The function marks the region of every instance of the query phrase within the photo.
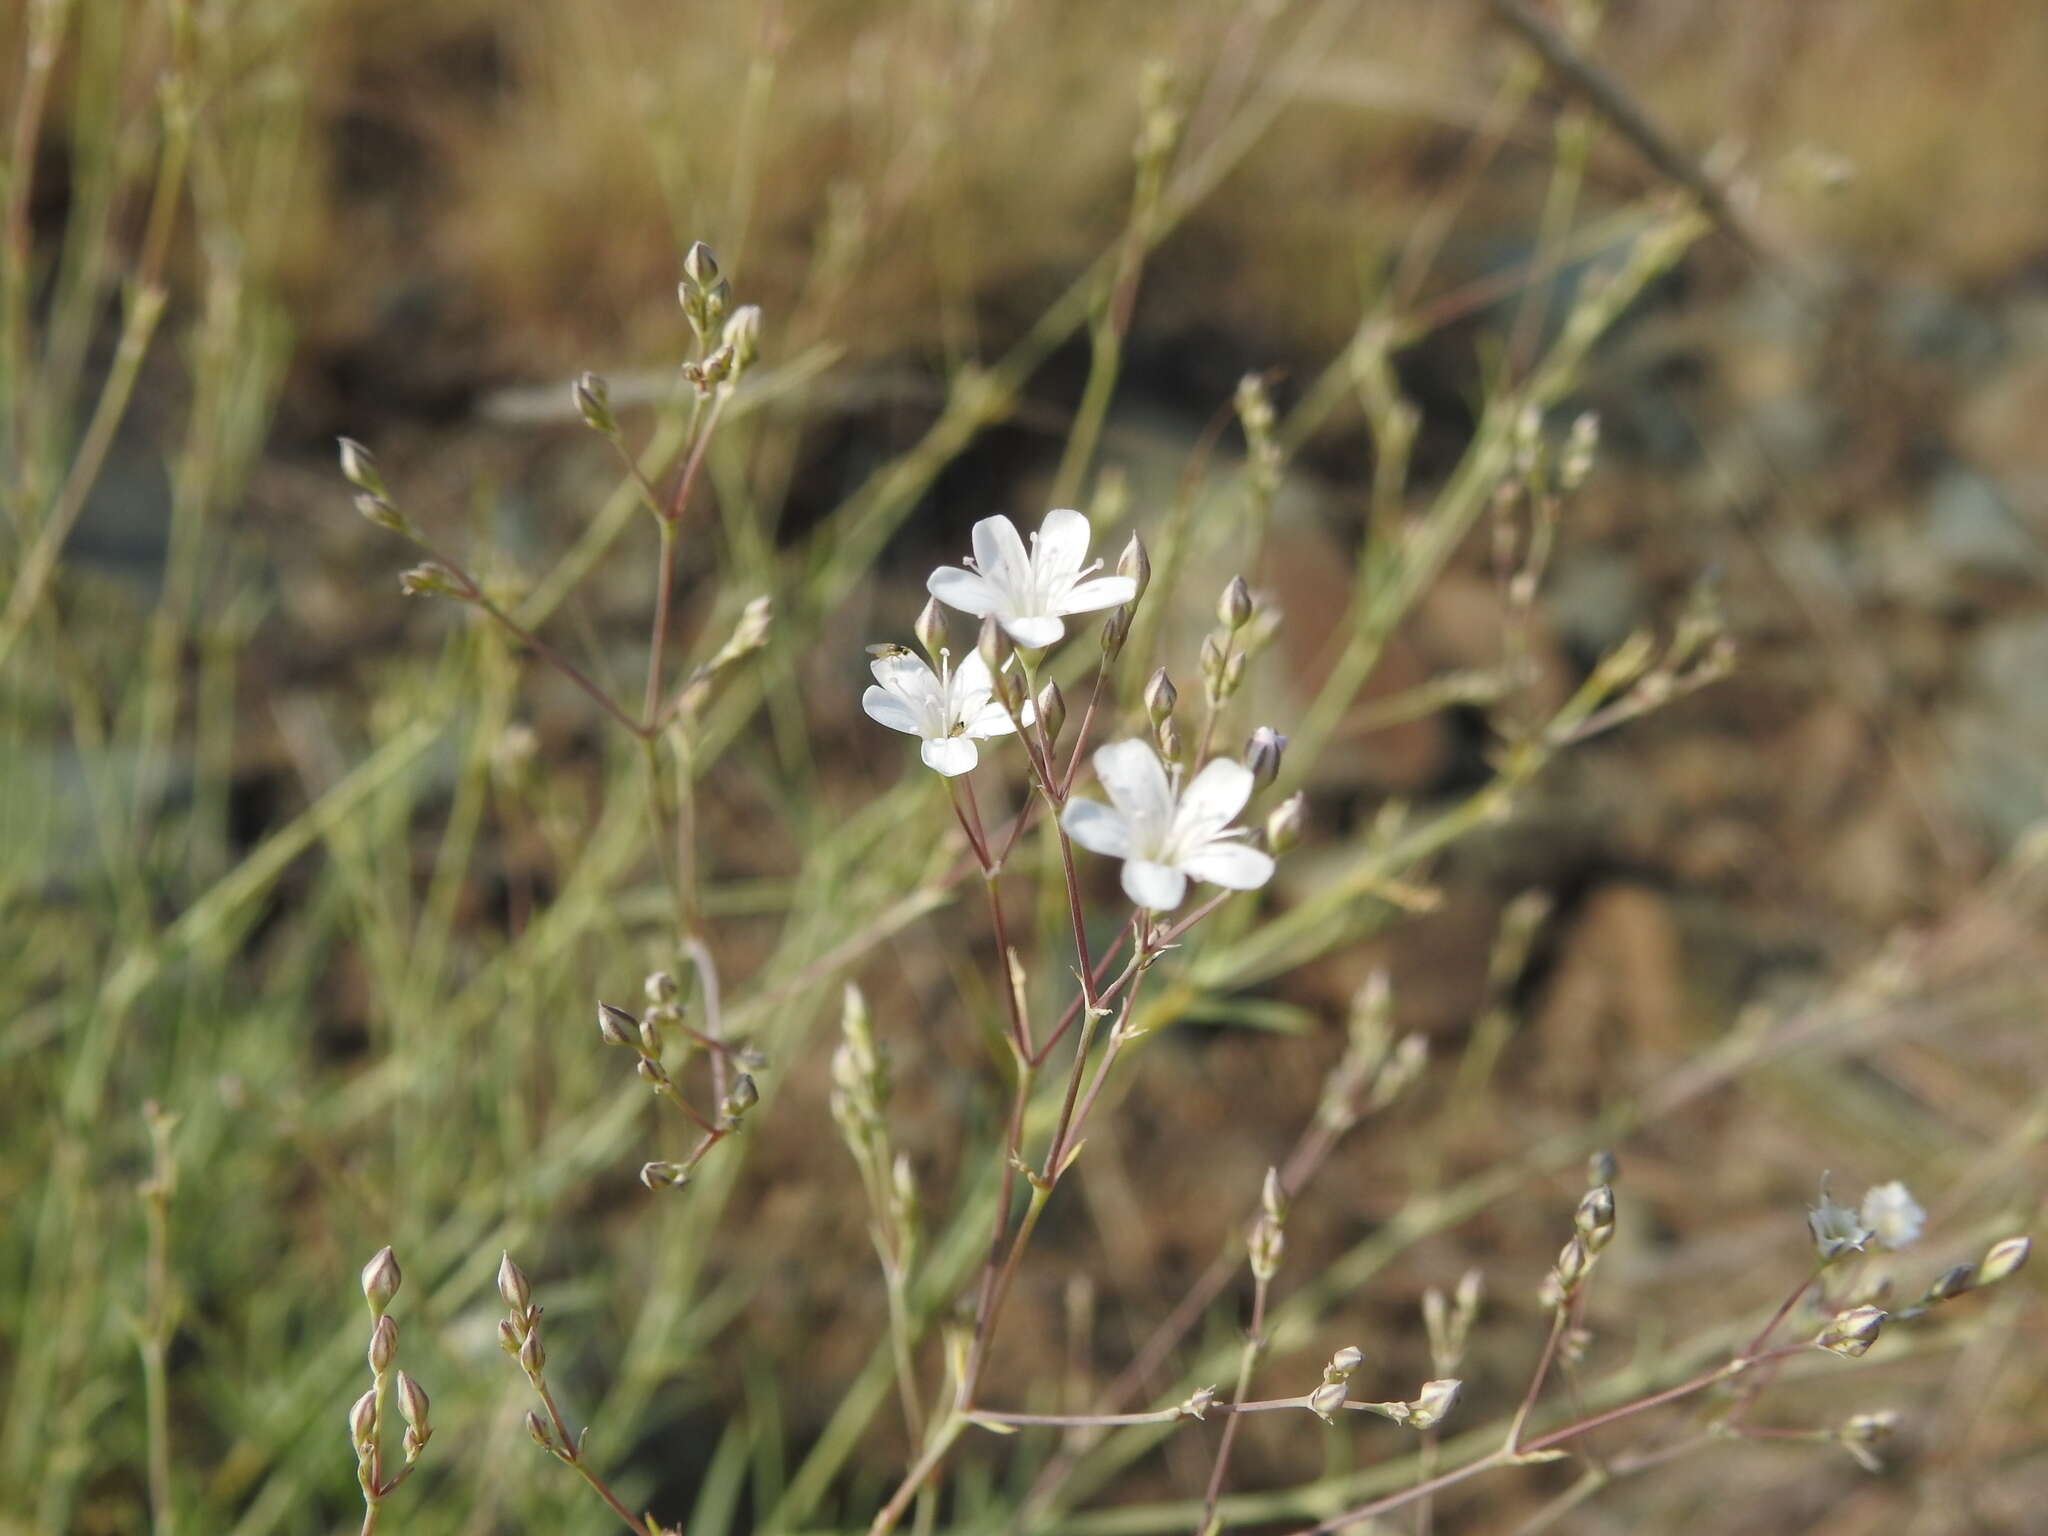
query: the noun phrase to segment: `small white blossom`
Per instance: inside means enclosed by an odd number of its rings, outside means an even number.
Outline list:
[[[1014,525],[1003,515],[981,520],[972,529],[973,554],[965,567],[940,567],[928,579],[928,591],[945,604],[975,616],[993,615],[1017,644],[1035,649],[1048,646],[1063,638],[1065,616],[1113,607],[1134,600],[1138,584],[1128,576],[1089,577],[1102,563],[1087,561],[1091,530],[1087,516],[1069,508],[1049,511],[1028,550]]]
[[[1851,1251],[1861,1252],[1876,1234],[1871,1227],[1863,1222],[1856,1211],[1833,1201],[1823,1177],[1818,1204],[1809,1210],[1808,1221],[1818,1254],[1824,1263],[1831,1262]]]
[[[1904,1248],[1919,1239],[1926,1214],[1924,1209],[1916,1202],[1903,1182],[1894,1181],[1868,1189],[1860,1206],[1860,1221],[1884,1247],[1895,1250]]]
[[[1150,743],[1136,738],[1104,746],[1093,755],[1094,770],[1113,803],[1107,806],[1085,799],[1070,800],[1061,819],[1072,840],[1094,852],[1123,860],[1122,887],[1135,905],[1157,911],[1173,910],[1183,901],[1189,878],[1243,891],[1264,885],[1272,876],[1275,861],[1265,852],[1244,845],[1247,829],[1226,829],[1248,801],[1255,783],[1249,768],[1228,759],[1213,760],[1183,788],[1171,776]]]
[[[870,717],[889,728],[922,738],[920,754],[925,764],[945,777],[957,776],[975,768],[979,756],[975,741],[1012,732],[1016,725],[1007,709],[993,698],[991,673],[977,652],[969,651],[957,667],[950,667],[947,652],[940,652],[940,670],[936,672],[920,657],[905,649],[874,659],[871,669],[877,682],[863,693],[863,708]],[[1024,724],[1033,723],[1033,707],[1026,701],[1019,713]]]

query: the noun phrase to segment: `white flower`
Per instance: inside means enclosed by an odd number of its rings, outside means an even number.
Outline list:
[[[964,567],[940,567],[929,576],[928,591],[942,602],[971,615],[993,615],[1017,644],[1033,648],[1049,646],[1063,637],[1065,616],[1118,606],[1136,598],[1136,580],[1122,576],[1089,577],[1102,563],[1086,561],[1091,532],[1088,518],[1074,509],[1050,511],[1027,549],[1016,528],[1005,515],[981,520],[972,529],[973,556]]]
[[[1259,888],[1271,878],[1275,861],[1265,852],[1243,845],[1247,829],[1225,829],[1245,805],[1255,784],[1250,770],[1233,760],[1214,759],[1183,789],[1171,778],[1151,744],[1136,738],[1104,746],[1092,757],[1096,773],[1113,805],[1081,799],[1070,800],[1061,819],[1072,840],[1094,852],[1124,860],[1122,887],[1135,905],[1157,911],[1173,910],[1181,904],[1190,878],[1238,890]]]
[[[1894,1181],[1868,1189],[1859,1208],[1861,1222],[1885,1248],[1896,1250],[1907,1246],[1919,1238],[1926,1213],[1913,1198],[1904,1182]]]
[[[1856,1211],[1832,1201],[1825,1175],[1822,1181],[1819,1203],[1809,1210],[1808,1222],[1820,1259],[1826,1264],[1851,1251],[1861,1252],[1876,1233],[1863,1222]]]
[[[920,755],[925,764],[948,778],[974,769],[979,757],[975,741],[1012,732],[1016,725],[1007,709],[993,698],[991,673],[977,652],[969,651],[957,668],[950,668],[947,653],[940,652],[940,672],[935,672],[922,658],[905,649],[875,659],[871,669],[878,685],[867,688],[862,701],[865,712],[884,726],[923,738]],[[1033,708],[1027,700],[1019,712],[1024,724],[1033,723]]]

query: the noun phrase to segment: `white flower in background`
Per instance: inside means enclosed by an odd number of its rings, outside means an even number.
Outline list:
[[[928,580],[929,593],[947,605],[976,616],[993,615],[1016,644],[1033,648],[1049,646],[1064,636],[1064,616],[1114,607],[1136,598],[1136,580],[1121,575],[1089,578],[1102,562],[1087,562],[1091,530],[1088,517],[1072,509],[1050,511],[1027,549],[1015,526],[1004,515],[981,520],[972,529],[973,554],[965,568],[948,566],[935,570]]]
[[[936,672],[920,657],[904,648],[876,658],[871,667],[877,685],[866,688],[862,707],[870,717],[889,728],[922,738],[920,754],[924,764],[948,778],[968,772],[978,763],[976,741],[1013,732],[1016,725],[1007,709],[993,697],[991,673],[978,653],[970,650],[956,668],[950,667],[947,652],[940,652],[940,670]],[[1029,725],[1035,716],[1028,700],[1019,711],[1023,723]]]
[[[1822,1181],[1819,1203],[1809,1210],[1809,1225],[1820,1259],[1827,1264],[1851,1251],[1860,1252],[1877,1233],[1859,1217],[1859,1212],[1832,1201],[1825,1175]]]
[[[1233,760],[1215,759],[1182,788],[1148,742],[1134,739],[1104,746],[1093,755],[1094,770],[1113,803],[1108,806],[1085,799],[1070,800],[1061,819],[1072,840],[1094,852],[1123,860],[1122,887],[1135,905],[1156,911],[1170,911],[1182,903],[1189,878],[1242,891],[1264,885],[1272,876],[1275,861],[1266,853],[1243,844],[1248,829],[1225,829],[1247,803],[1255,784],[1251,771]]]
[[[1924,1209],[1916,1202],[1903,1182],[1894,1181],[1868,1189],[1860,1206],[1861,1222],[1885,1248],[1896,1250],[1904,1248],[1919,1239],[1926,1214]]]

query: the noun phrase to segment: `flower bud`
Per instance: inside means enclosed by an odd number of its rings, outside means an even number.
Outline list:
[[[543,1449],[552,1451],[554,1447],[546,1425],[536,1411],[528,1410],[524,1417],[525,1426],[530,1437]]]
[[[1866,1353],[1879,1337],[1888,1314],[1879,1307],[1864,1305],[1839,1313],[1814,1341],[1819,1347],[1849,1358],[1857,1358]]]
[[[1592,1254],[1584,1241],[1576,1236],[1563,1245],[1553,1269],[1551,1278],[1560,1301],[1571,1297],[1583,1282],[1591,1266]]]
[[[633,1049],[640,1022],[624,1010],[600,1001],[597,1012],[598,1025],[602,1039],[608,1044]]]
[[[1304,828],[1306,812],[1305,797],[1300,791],[1285,800],[1268,815],[1265,828],[1268,849],[1276,855],[1289,851],[1299,843]]]
[[[1182,761],[1184,749],[1182,735],[1176,723],[1170,719],[1162,722],[1155,730],[1155,741],[1161,757],[1169,764],[1177,764]]]
[[[1338,1382],[1347,1381],[1363,1363],[1364,1357],[1362,1350],[1355,1346],[1348,1346],[1339,1350],[1331,1359],[1324,1371],[1324,1382]]]
[[[1105,621],[1100,638],[1101,648],[1105,663],[1113,663],[1119,658],[1131,628],[1131,605],[1125,604],[1113,610]]]
[[[721,279],[721,270],[714,254],[706,243],[700,240],[692,243],[685,255],[682,266],[685,281],[691,286],[700,290],[710,287]]]
[[[382,497],[365,492],[354,497],[354,504],[359,514],[374,525],[394,533],[406,534],[410,531],[408,523],[392,504]]]
[[[1924,1298],[1926,1304],[1934,1304],[1964,1293],[1975,1287],[1975,1267],[1964,1263],[1947,1270],[1931,1284]]]
[[[721,340],[733,352],[733,371],[736,376],[750,366],[758,357],[762,311],[757,305],[746,305],[735,310],[725,324]]]
[[[1164,723],[1173,712],[1178,697],[1177,691],[1164,667],[1155,672],[1146,685],[1143,694],[1143,700],[1149,721],[1156,727]]]
[[[530,1377],[538,1377],[543,1370],[546,1362],[546,1351],[542,1342],[540,1330],[536,1328],[529,1328],[519,1350],[517,1357],[522,1368]]]
[[[755,1082],[750,1075],[743,1073],[737,1076],[721,1105],[721,1114],[725,1119],[737,1121],[758,1103],[759,1095]]]
[[[447,567],[437,562],[428,561],[401,573],[399,580],[402,594],[406,596],[447,596],[466,597],[470,593]]]
[[[935,598],[929,598],[915,621],[914,632],[916,638],[931,660],[936,662],[947,646],[947,626],[942,607]]]
[[[373,1374],[381,1376],[389,1370],[395,1358],[398,1336],[397,1319],[386,1313],[379,1316],[374,1323],[367,1351],[368,1364]]]
[[[1047,741],[1052,742],[1057,740],[1065,722],[1067,713],[1063,695],[1056,682],[1048,680],[1040,690],[1034,705],[1036,718],[1042,727]]]
[[[506,1252],[502,1254],[496,1278],[497,1291],[507,1307],[523,1316],[531,1304],[531,1295],[529,1282],[521,1269]]]
[[[995,617],[991,615],[983,617],[977,637],[977,649],[994,682],[1000,687],[1004,670],[1014,653],[1014,645]]]
[[[2019,1235],[1999,1241],[1986,1252],[1978,1267],[1978,1285],[1988,1285],[1996,1283],[2016,1272],[2026,1264],[2031,1252],[2031,1237]]]
[[[381,1317],[400,1287],[402,1275],[392,1249],[388,1245],[377,1252],[361,1272],[361,1286],[373,1317]]]
[[[1590,474],[1597,452],[1599,440],[1599,417],[1589,410],[1580,414],[1573,423],[1559,461],[1558,476],[1560,489],[1569,492],[1577,489]]]
[[[360,491],[381,501],[388,501],[388,494],[375,459],[364,445],[354,439],[343,437],[338,440],[341,470],[345,478]]]
[[[1218,618],[1227,630],[1234,633],[1250,620],[1253,610],[1253,599],[1242,574],[1233,577],[1222,593],[1218,606]]]
[[[1228,698],[1234,696],[1241,688],[1248,665],[1249,653],[1244,650],[1237,650],[1228,655],[1223,666],[1217,685],[1218,698]]]
[[[1446,1378],[1425,1382],[1419,1391],[1418,1398],[1407,1405],[1409,1409],[1408,1424],[1417,1429],[1428,1429],[1441,1422],[1451,1411],[1459,1395],[1462,1384],[1458,1379]]]
[[[1611,1188],[1601,1185],[1589,1190],[1580,1202],[1574,1217],[1575,1228],[1591,1253],[1599,1253],[1612,1240],[1616,1222],[1615,1200]]]
[[[644,985],[644,992],[649,1002],[656,1005],[674,1004],[679,994],[679,987],[673,975],[665,970],[658,970],[647,975]]]
[[[650,1190],[679,1189],[686,1187],[689,1181],[688,1171],[679,1164],[665,1161],[644,1163],[639,1174],[640,1181]]]
[[[374,1389],[366,1392],[351,1405],[348,1418],[351,1443],[360,1455],[367,1454],[374,1445],[377,1427],[377,1411],[376,1394]]]
[[[509,1355],[517,1356],[519,1350],[521,1337],[519,1328],[509,1319],[501,1319],[498,1324],[497,1331],[500,1347]]]
[[[1221,680],[1228,658],[1224,640],[1214,633],[1204,637],[1200,647],[1198,669],[1212,693],[1220,692]]]
[[[1262,1184],[1261,1195],[1261,1207],[1266,1216],[1276,1223],[1284,1223],[1288,1212],[1289,1199],[1277,1168],[1269,1167]]]
[[[1277,1273],[1284,1253],[1285,1239],[1280,1223],[1262,1213],[1252,1224],[1248,1238],[1249,1265],[1257,1279],[1270,1281]]]
[[[659,1054],[661,1047],[661,1039],[657,1017],[660,1010],[650,1010],[646,1017],[641,1020],[638,1027],[639,1039],[638,1048],[643,1056],[654,1056]]]
[[[659,1062],[653,1059],[651,1053],[643,1056],[636,1065],[636,1074],[654,1090],[658,1092],[668,1085],[669,1080],[667,1074]]]
[[[1252,773],[1255,784],[1261,786],[1272,783],[1278,775],[1289,739],[1267,726],[1258,726],[1247,741],[1245,752],[1245,765]]]
[[[396,1375],[396,1392],[399,1409],[406,1423],[417,1430],[425,1431],[429,1424],[430,1401],[427,1394],[408,1373],[401,1370]]]
[[[586,371],[578,376],[573,385],[572,394],[575,406],[581,418],[590,429],[608,438],[617,437],[619,429],[609,403],[608,383],[602,376]]]
[[[1210,1385],[1195,1391],[1177,1407],[1181,1416],[1194,1418],[1198,1420],[1205,1419],[1207,1411],[1214,1405],[1217,1399],[1216,1387]]]
[[[1874,1473],[1883,1471],[1883,1465],[1875,1453],[1878,1447],[1890,1440],[1897,1426],[1898,1416],[1894,1410],[1879,1410],[1854,1415],[1843,1423],[1837,1433],[1838,1440],[1865,1469]]]
[[[1134,532],[1118,560],[1117,574],[1132,580],[1135,585],[1135,591],[1131,600],[1132,605],[1141,600],[1149,584],[1151,573],[1149,557],[1142,540]]]
[[[1324,1382],[1308,1396],[1307,1406],[1327,1423],[1332,1422],[1336,1412],[1342,1408],[1348,1397],[1348,1384],[1341,1380]]]

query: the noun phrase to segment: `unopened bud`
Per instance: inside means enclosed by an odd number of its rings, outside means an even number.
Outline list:
[[[1131,626],[1131,605],[1125,604],[1113,610],[1105,621],[1100,638],[1102,653],[1106,663],[1114,663],[1119,657],[1128,638]]]
[[[1947,1300],[1968,1291],[1974,1287],[1976,1277],[1974,1265],[1964,1264],[1953,1267],[1942,1274],[1931,1284],[1925,1296],[1925,1303],[1932,1304]]]
[[[1179,763],[1182,759],[1184,749],[1182,735],[1176,723],[1170,719],[1162,722],[1155,731],[1155,741],[1161,756],[1167,763]]]
[[[650,1190],[683,1189],[689,1182],[688,1171],[680,1164],[664,1161],[644,1163],[639,1172],[640,1181]]]
[[[1177,690],[1164,667],[1156,671],[1146,684],[1143,694],[1143,700],[1149,721],[1156,727],[1165,722],[1172,714],[1178,697]]]
[[[402,1275],[392,1249],[388,1245],[377,1252],[361,1271],[361,1286],[373,1317],[381,1317],[400,1287]]]
[[[1250,1266],[1256,1278],[1270,1281],[1277,1273],[1284,1253],[1285,1241],[1280,1223],[1262,1213],[1252,1224],[1248,1239],[1248,1253]]]
[[[530,1285],[522,1270],[507,1253],[502,1254],[496,1277],[497,1290],[504,1303],[514,1312],[523,1315],[530,1306],[531,1298]]]
[[[1136,587],[1131,601],[1133,605],[1143,597],[1151,577],[1151,567],[1148,554],[1142,540],[1133,533],[1118,561],[1117,574],[1132,580]]]
[[[341,470],[345,478],[359,490],[381,501],[388,501],[388,494],[375,459],[364,445],[354,439],[343,437],[338,440]]]
[[[947,626],[943,610],[936,598],[930,598],[920,612],[914,624],[915,637],[931,659],[936,662],[947,646]]]
[[[399,1409],[406,1423],[417,1430],[425,1431],[429,1424],[430,1401],[428,1395],[409,1374],[401,1370],[396,1375],[396,1393]]]
[[[522,1368],[530,1377],[537,1377],[543,1370],[547,1359],[539,1328],[529,1328],[519,1350],[517,1357]]]
[[[1595,461],[1599,440],[1599,418],[1591,411],[1580,414],[1574,421],[1559,461],[1558,473],[1560,489],[1568,492],[1577,489],[1589,475]]]
[[[636,1074],[654,1090],[658,1092],[668,1085],[669,1079],[664,1067],[650,1055],[643,1055],[636,1065]]]
[[[641,1023],[624,1010],[600,1001],[597,1011],[598,1027],[605,1043],[615,1046],[633,1048]]]
[[[1199,652],[1199,670],[1211,693],[1219,693],[1222,677],[1228,658],[1224,640],[1214,633],[1204,637]]]
[[[360,1455],[367,1453],[374,1445],[377,1426],[377,1407],[375,1390],[367,1391],[352,1404],[348,1417],[351,1443]]]
[[[1348,1397],[1348,1386],[1346,1382],[1339,1380],[1325,1382],[1313,1391],[1308,1398],[1308,1407],[1327,1423],[1333,1421],[1335,1413],[1342,1408]]]
[[[408,596],[468,596],[467,590],[447,567],[437,562],[428,561],[402,572],[399,579],[402,594]]]
[[[983,617],[977,637],[977,650],[993,681],[1000,687],[1004,670],[1014,653],[1014,645],[996,617],[991,615]]]
[[[395,1358],[398,1340],[398,1329],[396,1319],[387,1313],[378,1317],[374,1324],[367,1351],[368,1364],[373,1373],[380,1376],[389,1370]]]
[[[354,504],[360,515],[373,524],[388,531],[401,534],[409,533],[409,524],[393,505],[382,497],[365,492],[354,497]]]
[[[1245,747],[1245,766],[1251,771],[1255,784],[1261,786],[1272,783],[1278,775],[1289,739],[1267,726],[1259,726],[1252,733]]]
[[[1298,791],[1272,810],[1267,817],[1265,829],[1268,849],[1276,855],[1289,851],[1299,843],[1305,826],[1306,808],[1305,796]]]
[[[498,1324],[497,1333],[500,1346],[508,1355],[517,1356],[521,1340],[520,1330],[510,1319],[501,1319]]]
[[[643,1056],[657,1056],[661,1049],[661,1037],[659,1031],[658,1015],[661,1010],[650,1010],[646,1017],[641,1020],[638,1027],[639,1039],[638,1048]]]
[[[1277,1168],[1269,1167],[1262,1184],[1261,1197],[1262,1210],[1275,1223],[1284,1223],[1288,1212],[1289,1199]]]
[[[1896,1429],[1898,1416],[1894,1410],[1880,1410],[1856,1414],[1845,1421],[1837,1432],[1837,1439],[1865,1469],[1872,1472],[1882,1472],[1883,1466],[1876,1454],[1877,1448],[1889,1441]]]
[[[751,1075],[743,1073],[736,1077],[729,1092],[721,1103],[721,1115],[728,1120],[738,1120],[758,1103],[759,1096],[757,1087]]]
[[[1233,697],[1241,688],[1248,665],[1249,653],[1241,649],[1230,653],[1223,666],[1217,685],[1217,691],[1220,698]]]
[[[1418,1398],[1407,1405],[1409,1409],[1408,1425],[1417,1429],[1431,1428],[1441,1422],[1453,1409],[1463,1384],[1458,1379],[1446,1378],[1425,1382],[1419,1391]]]
[[[1218,606],[1218,616],[1225,628],[1234,633],[1250,620],[1253,612],[1253,599],[1242,574],[1233,577],[1222,593]]]
[[[1888,1315],[1882,1308],[1865,1305],[1838,1314],[1815,1340],[1819,1347],[1849,1358],[1857,1358],[1866,1353],[1879,1337]]]
[[[608,438],[617,437],[619,429],[610,406],[608,384],[603,377],[592,372],[584,372],[575,380],[572,391],[575,406],[581,418],[590,429]]]
[[[1616,1221],[1615,1201],[1611,1188],[1602,1185],[1589,1190],[1581,1200],[1575,1213],[1574,1222],[1578,1233],[1592,1253],[1599,1253],[1613,1238]]]
[[[1978,1267],[1978,1282],[1979,1286],[1994,1284],[2010,1276],[2025,1265],[2030,1255],[2031,1247],[2031,1236],[2019,1235],[1999,1241],[1986,1252]]]
[[[1562,1247],[1552,1273],[1552,1279],[1560,1300],[1567,1299],[1574,1294],[1584,1279],[1591,1265],[1592,1255],[1584,1241],[1575,1236]]]
[[[1056,682],[1048,680],[1040,690],[1034,705],[1036,718],[1042,727],[1047,741],[1052,742],[1057,740],[1066,720],[1067,711],[1063,696]]]
[[[547,1428],[537,1412],[528,1409],[524,1417],[525,1427],[530,1437],[543,1449],[554,1450],[553,1444]]]
[[[673,1004],[679,995],[679,986],[674,976],[666,970],[657,970],[648,975],[644,983],[644,992],[649,1002],[658,1005]]]
[[[1323,1376],[1324,1382],[1338,1382],[1347,1381],[1363,1363],[1364,1357],[1362,1350],[1355,1346],[1347,1346],[1335,1353],[1324,1370]]]
[[[736,310],[726,322],[722,339],[733,351],[735,374],[742,372],[758,358],[762,312],[757,305],[745,305]]]
[[[683,259],[682,268],[685,280],[692,286],[702,290],[721,280],[721,268],[708,244],[700,240],[692,243]]]

